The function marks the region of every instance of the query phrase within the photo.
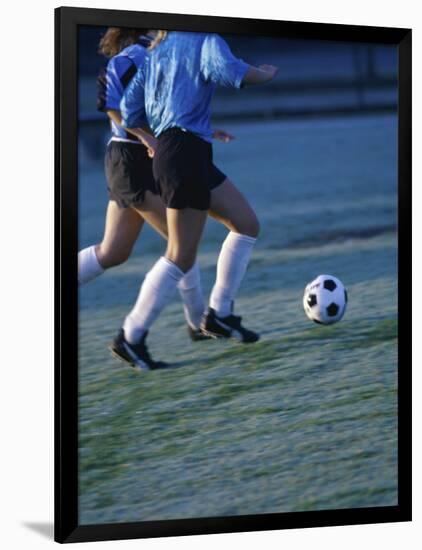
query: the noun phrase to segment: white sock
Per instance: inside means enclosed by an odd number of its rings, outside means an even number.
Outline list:
[[[183,306],[186,320],[192,329],[198,329],[205,307],[200,278],[200,271],[196,262],[194,265],[180,280],[177,286],[183,302]]]
[[[92,280],[102,274],[105,270],[98,261],[95,250],[95,245],[91,246],[82,250],[78,253],[78,280],[79,284],[84,284]]]
[[[216,281],[210,297],[210,307],[214,309],[219,317],[224,317],[230,315],[232,308],[232,304],[245,274],[256,239],[245,235],[241,235],[234,232],[230,232],[223,243],[218,260]]]
[[[157,318],[161,312],[171,299],[176,289],[177,284],[184,274],[175,264],[164,257],[161,257],[147,274],[142,285],[135,305],[125,320],[123,326],[125,334],[125,338],[129,343],[133,344],[137,343]]]

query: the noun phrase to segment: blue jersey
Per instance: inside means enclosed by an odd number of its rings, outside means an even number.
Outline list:
[[[110,59],[106,67],[100,74],[97,80],[98,88],[97,105],[97,109],[104,112],[109,109],[116,110],[120,110],[120,104],[124,91],[139,68],[143,65],[146,55],[146,47],[150,42],[141,38],[139,43],[128,46],[119,53]],[[111,129],[113,136],[137,140],[133,135],[126,132],[125,129],[111,121]],[[146,120],[143,120],[142,126],[146,124]]]
[[[219,35],[188,32],[169,32],[165,39],[149,52],[144,64],[140,67],[125,92],[120,106],[123,127],[132,128],[142,126],[146,116],[149,126],[157,137],[168,128],[178,127],[191,132],[207,141],[212,141],[211,119],[211,101],[216,85],[239,88],[250,65],[234,56],[226,42]]]

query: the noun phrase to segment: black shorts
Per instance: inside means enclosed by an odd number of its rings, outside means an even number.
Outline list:
[[[167,207],[177,209],[192,208],[200,210],[209,210],[211,191],[225,180],[226,176],[213,164],[212,145],[206,141],[189,132],[176,128],[172,128],[162,133],[158,139],[158,144],[153,161],[153,172],[157,187],[163,201]]]
[[[143,201],[146,190],[158,195],[155,184],[152,172],[152,159],[148,157],[147,150],[145,146],[140,143],[123,142],[111,140],[107,147],[105,157],[105,170],[109,195],[110,200],[114,200],[122,207],[128,207]]]

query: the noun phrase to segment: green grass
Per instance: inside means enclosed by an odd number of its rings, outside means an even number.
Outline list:
[[[216,341],[193,343],[188,340],[181,305],[176,297],[158,320],[148,336],[152,356],[172,361],[172,369],[139,374],[112,358],[106,348],[135,299],[144,274],[162,252],[164,244],[150,232],[143,234],[130,261],[80,290],[79,353],[79,493],[81,524],[282,512],[349,507],[394,505],[397,501],[397,326],[396,233],[390,229],[378,232],[377,227],[391,228],[395,222],[395,125],[388,119],[362,120],[263,125],[259,127],[260,142],[271,162],[250,162],[244,171],[244,155],[256,155],[255,127],[239,126],[233,147],[215,149],[218,162],[241,186],[258,211],[263,229],[235,307],[252,328],[262,329],[262,340],[252,346]],[[330,327],[315,325],[306,319],[301,304],[304,286],[319,273],[333,273],[345,282],[350,300],[343,321]],[[81,186],[81,244],[92,244],[101,234],[103,222],[102,177],[100,170],[83,175]],[[209,223],[199,257],[206,295],[213,284],[218,247],[225,233],[213,223]],[[342,241],[318,239],[323,234],[341,235]]]

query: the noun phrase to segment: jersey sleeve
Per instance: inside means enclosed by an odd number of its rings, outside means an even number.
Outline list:
[[[229,87],[240,88],[244,77],[249,67],[249,65],[242,60],[235,57],[232,53],[228,45],[219,35],[214,34],[210,34],[205,37],[201,51],[201,74],[205,81],[210,81],[218,85]]]
[[[126,128],[136,128],[146,125],[145,99],[144,84],[144,73],[142,69],[139,69],[124,92],[120,105],[120,109],[122,117],[122,126]]]
[[[136,67],[133,61],[128,56],[117,56],[110,60],[106,68],[101,71],[97,81],[98,90],[97,103],[97,109],[104,112],[110,109],[119,110],[121,100],[124,90],[136,72]]]

